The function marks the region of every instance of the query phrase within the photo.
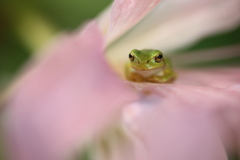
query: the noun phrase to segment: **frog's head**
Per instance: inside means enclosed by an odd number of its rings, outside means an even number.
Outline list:
[[[133,49],[129,54],[129,59],[131,63],[131,67],[137,70],[148,70],[153,69],[160,68],[165,66],[165,63],[162,52],[158,50],[141,50]]]

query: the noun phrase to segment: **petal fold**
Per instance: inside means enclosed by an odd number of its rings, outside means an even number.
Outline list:
[[[138,22],[152,10],[160,1],[161,0],[115,0],[112,7],[111,11],[110,22],[109,31],[109,35],[108,40],[111,42],[126,31],[133,26]]]

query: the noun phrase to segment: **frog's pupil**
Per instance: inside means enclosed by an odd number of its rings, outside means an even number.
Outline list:
[[[156,58],[160,59],[164,56],[160,55],[157,55],[159,56]]]
[[[129,58],[132,58],[133,57],[130,53],[129,56]]]

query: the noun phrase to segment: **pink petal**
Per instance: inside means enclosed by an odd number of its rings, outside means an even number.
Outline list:
[[[240,84],[240,67],[219,67],[217,68],[206,68],[184,69],[180,69],[176,70],[176,71],[178,75],[177,81],[174,83],[184,85],[205,86],[210,87],[224,88],[228,88],[232,86],[236,86]]]
[[[234,149],[236,141],[239,137],[240,111],[240,92],[235,92],[228,89],[220,89],[204,87],[173,85],[161,84],[163,85],[154,85],[149,88],[143,85],[139,86],[148,92],[148,95],[143,96],[141,100],[131,104],[125,111],[124,117],[126,125],[128,126],[130,133],[134,140],[136,156],[140,160],[156,160],[160,159],[175,160],[184,160],[188,159],[203,160],[227,160],[226,153],[223,147],[223,143],[228,149]]]
[[[182,54],[173,54],[171,57],[172,62],[174,65],[175,66],[185,66],[191,64],[189,65],[200,64],[206,62],[223,61],[223,62],[227,60],[228,59],[238,58],[240,55],[240,46],[239,44],[235,44],[237,45],[223,46],[211,49],[206,49],[198,50]],[[234,65],[233,63],[232,65]],[[236,62],[235,63],[236,65]]]
[[[161,0],[115,0],[112,7],[110,20],[109,33],[109,41],[111,41],[122,34],[139,21],[153,9],[160,1]]]
[[[23,160],[57,160],[66,158],[70,153],[77,152],[82,143],[105,127],[111,123],[117,118],[118,112],[123,104],[135,98],[134,93],[111,71],[104,58],[103,53],[103,40],[96,25],[93,21],[85,27],[81,32],[67,37],[55,45],[52,50],[47,50],[47,56],[26,72],[26,76],[10,100],[7,107],[6,121],[8,140],[11,141],[10,152],[12,159]]]
[[[103,35],[107,36],[109,24],[110,23],[110,19],[111,9],[112,5],[111,5],[104,10],[97,16],[95,20],[97,21],[99,28],[101,31]]]

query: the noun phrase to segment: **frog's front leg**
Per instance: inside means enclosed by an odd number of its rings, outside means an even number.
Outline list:
[[[129,75],[128,80],[136,82],[144,82],[145,81],[144,77],[143,77],[140,75],[134,72],[131,72],[130,77]]]
[[[175,73],[172,69],[168,68],[169,69],[164,69],[163,74],[159,75],[158,74],[150,76],[148,79],[149,82],[158,83],[174,83],[172,82],[176,79],[176,75]]]
[[[143,82],[144,80],[144,78],[140,75],[135,72],[133,72],[132,73],[130,64],[126,64],[125,69],[125,78],[126,76],[127,80],[137,82]]]
[[[169,68],[164,70],[164,75],[162,77],[163,82],[166,83],[172,83],[177,77],[176,73],[171,69]]]

